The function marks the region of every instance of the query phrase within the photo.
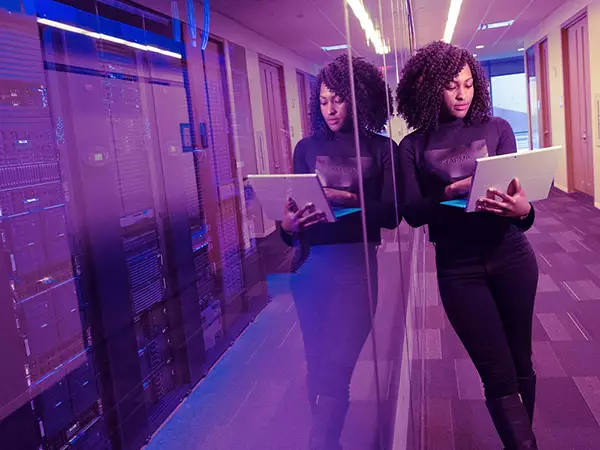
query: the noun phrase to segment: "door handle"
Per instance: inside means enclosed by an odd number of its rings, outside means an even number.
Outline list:
[[[587,140],[587,134],[585,130],[583,133],[582,139],[584,140]]]

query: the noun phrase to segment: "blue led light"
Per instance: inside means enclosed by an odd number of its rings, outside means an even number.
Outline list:
[[[202,35],[202,44],[201,49],[204,50],[206,49],[208,43],[210,30],[210,9],[209,0],[204,0],[204,23]]]

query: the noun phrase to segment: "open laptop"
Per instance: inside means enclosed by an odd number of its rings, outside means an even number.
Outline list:
[[[562,146],[556,146],[536,150],[482,158],[477,159],[475,173],[468,197],[442,202],[445,205],[464,209],[468,212],[475,212],[478,199],[485,197],[489,188],[495,188],[505,192],[513,179],[518,178],[526,194],[529,201],[539,201],[547,198],[551,189],[558,161],[558,156],[562,150]]]
[[[262,175],[248,175],[248,181],[268,218],[280,222],[283,218],[285,201],[290,197],[300,206],[312,203],[316,209],[324,212],[328,222],[334,222],[343,217],[361,211],[360,208],[335,207],[329,204],[317,174],[266,174]]]

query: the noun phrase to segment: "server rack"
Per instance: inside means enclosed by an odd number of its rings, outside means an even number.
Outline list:
[[[254,285],[263,282],[253,247],[244,250],[239,203],[235,183],[223,183],[222,196],[207,196],[207,185],[216,181],[205,169],[219,156],[224,167],[235,168],[235,158],[230,148],[218,153],[215,142],[231,133],[224,105],[220,123],[208,112],[209,100],[227,102],[225,91],[210,92],[201,99],[204,113],[194,116],[189,105],[200,98],[191,98],[186,63],[155,55],[38,25],[33,17],[14,16],[1,22],[0,31],[16,43],[26,34],[30,60],[5,59],[12,69],[20,65],[12,80],[0,82],[0,108],[6,99],[12,112],[19,111],[23,137],[3,121],[0,154],[2,257],[0,264],[0,318],[4,342],[14,343],[1,354],[9,361],[5,372],[11,375],[13,396],[25,401],[0,418],[0,440],[20,449],[138,449],[259,310],[248,305],[250,296],[267,297]],[[204,131],[193,132],[194,151],[184,152],[180,125],[204,123]],[[38,161],[7,163],[8,155],[42,154]],[[210,85],[205,70],[195,74],[206,89]],[[216,83],[223,83],[223,66],[214,69]],[[10,405],[8,400],[0,388],[1,405]],[[67,6],[71,18],[82,13]],[[33,111],[38,125],[27,114]]]
[[[80,295],[80,275],[77,255],[72,253],[68,229],[68,205],[64,193],[61,160],[51,119],[37,25],[31,18],[0,11],[1,36],[15,45],[0,47],[0,60],[3,66],[0,89],[0,230],[3,264],[0,279],[2,283],[1,314],[7,341],[2,366],[20,380],[14,385],[3,385],[2,390],[14,389],[11,401],[4,394],[0,430],[0,440],[10,448],[63,448],[87,433],[103,435],[102,407],[90,349],[87,308]]]

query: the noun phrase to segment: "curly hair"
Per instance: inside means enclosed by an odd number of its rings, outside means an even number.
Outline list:
[[[482,67],[468,50],[440,41],[430,43],[416,52],[409,60],[403,69],[402,76],[396,90],[397,110],[411,128],[425,132],[431,131],[439,126],[440,115],[444,109],[443,92],[446,87],[461,71],[467,64],[470,68],[473,76],[475,90],[470,109],[465,119],[466,123],[484,122],[490,117],[491,105],[491,100],[489,92],[489,83]]]
[[[387,122],[389,117],[387,105],[393,107],[391,91],[385,82],[382,74],[375,65],[361,58],[353,57],[352,59],[355,88],[355,95],[358,118],[357,123],[360,132],[364,134],[381,132]],[[349,63],[349,58],[348,54],[343,54],[319,71],[316,82],[312,88],[310,103],[310,118],[312,135],[323,135],[330,137],[334,134],[329,128],[321,112],[320,97],[320,90],[323,83],[331,91],[340,97],[342,101],[349,103],[353,98],[351,90]],[[347,120],[352,121],[352,108],[349,107]]]

